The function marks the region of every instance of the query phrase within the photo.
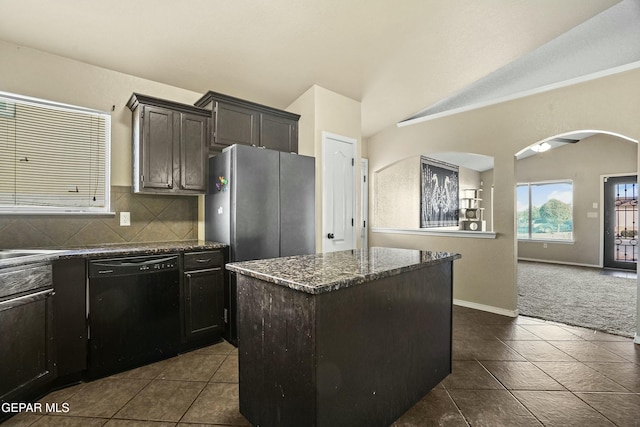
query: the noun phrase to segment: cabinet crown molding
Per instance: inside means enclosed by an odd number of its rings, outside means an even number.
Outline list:
[[[172,109],[172,110],[186,113],[195,114],[208,117],[212,113],[208,110],[200,107],[159,98],[141,94],[133,93],[126,105],[132,112],[137,108],[139,104],[148,104]]]
[[[299,121],[300,115],[271,107],[261,104],[227,95],[212,91],[209,91],[193,104],[197,107],[203,107],[212,102],[223,102],[246,107],[254,110],[279,116],[292,120]]]

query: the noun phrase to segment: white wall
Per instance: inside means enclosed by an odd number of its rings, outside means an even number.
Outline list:
[[[372,227],[415,229],[420,228],[421,182],[421,156],[413,156],[394,163],[375,171],[371,179],[374,185],[372,198],[374,202],[373,210]],[[459,167],[459,179],[460,197],[462,197],[462,190],[480,188],[480,173],[464,167]],[[457,226],[451,228],[458,230]]]
[[[373,193],[376,197],[369,196],[373,203],[373,215],[370,219],[370,224],[375,227],[419,228],[420,222],[420,194],[421,190],[420,173],[420,156],[412,156],[381,168],[370,174],[370,179],[373,184]]]
[[[112,148],[111,183],[118,186],[132,186],[132,148],[131,111],[126,107],[126,103],[134,92],[188,104],[192,104],[202,96],[201,94],[90,65],[40,51],[0,41],[0,91],[9,92],[103,111],[111,113],[112,126],[111,130]]]
[[[112,119],[112,146],[111,184],[119,186],[132,186],[132,143],[131,112],[125,105],[134,92],[192,105],[202,94],[75,61],[40,51],[0,41],[0,91],[10,92],[110,112]],[[322,130],[357,139],[358,169],[361,149],[361,110],[359,102],[318,86],[314,85],[289,107],[289,111],[301,114],[299,126],[299,153],[317,157],[316,167],[317,199],[316,204],[318,224],[322,224],[321,196],[322,185],[321,138]],[[199,237],[204,238],[204,205],[200,196],[199,211]],[[356,208],[360,209],[359,198]],[[317,226],[319,234],[321,226]]]
[[[361,130],[361,107],[359,102],[316,85],[310,88],[288,107],[287,110],[301,115],[299,126],[299,153],[316,157],[316,252],[322,252],[322,225],[322,131],[353,138],[357,141],[356,156],[356,176],[360,176],[360,162],[362,145]],[[359,186],[355,192],[357,198],[356,209],[356,217],[359,217],[361,206]],[[360,236],[360,227],[357,225],[356,236]]]
[[[640,139],[640,69],[500,104],[401,128],[391,127],[370,138],[367,147],[371,174],[397,161],[425,153],[451,151],[470,152],[494,157],[495,165],[493,173],[493,216],[494,230],[497,234],[496,239],[477,239],[406,235],[386,233],[370,233],[370,244],[453,251],[462,254],[462,259],[454,262],[454,298],[501,312],[515,312],[517,305],[516,280],[515,197],[516,173],[515,153],[533,143],[558,134],[579,130],[592,129],[614,132],[636,139]],[[373,196],[374,183],[370,183],[370,192]]]
[[[319,153],[322,130],[358,140],[358,168],[361,152],[369,158],[370,177],[376,171],[399,160],[431,152],[461,151],[493,156],[495,161],[493,180],[495,186],[493,218],[497,239],[466,239],[374,233],[369,236],[370,244],[452,251],[461,253],[463,258],[455,263],[454,298],[508,312],[516,309],[515,275],[516,271],[516,245],[514,224],[516,171],[514,154],[524,147],[553,135],[577,130],[594,129],[622,134],[640,140],[640,69],[502,104],[438,119],[403,128],[390,127],[369,139],[363,150],[360,126],[361,118],[359,102],[314,85],[290,106],[290,111],[302,113],[301,138],[301,154]],[[78,62],[35,50],[0,41],[0,90],[112,112],[112,185],[131,185],[131,114],[125,105],[132,93],[136,92],[190,104],[200,98],[201,94]],[[372,221],[375,201],[371,199],[369,216]],[[373,183],[371,179],[369,190],[372,196]]]

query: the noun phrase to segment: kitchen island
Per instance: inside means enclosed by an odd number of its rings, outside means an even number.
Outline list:
[[[238,296],[240,411],[254,426],[388,426],[419,400],[451,372],[452,262],[461,255],[451,253],[389,248],[365,249],[226,264],[227,268],[238,275]]]

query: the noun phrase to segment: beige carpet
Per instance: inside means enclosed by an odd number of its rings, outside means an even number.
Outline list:
[[[600,269],[552,264],[520,261],[518,265],[518,306],[519,314],[597,330],[624,336],[633,337],[636,330],[637,279],[604,275]]]

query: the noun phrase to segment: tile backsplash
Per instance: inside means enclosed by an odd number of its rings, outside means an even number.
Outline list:
[[[0,249],[27,248],[68,247],[116,243],[174,241],[193,240],[198,238],[198,198],[193,196],[151,195],[133,194],[130,187],[115,186],[111,187],[111,204],[116,216],[46,215],[4,215],[0,216]],[[120,226],[120,212],[130,212],[131,226]]]

